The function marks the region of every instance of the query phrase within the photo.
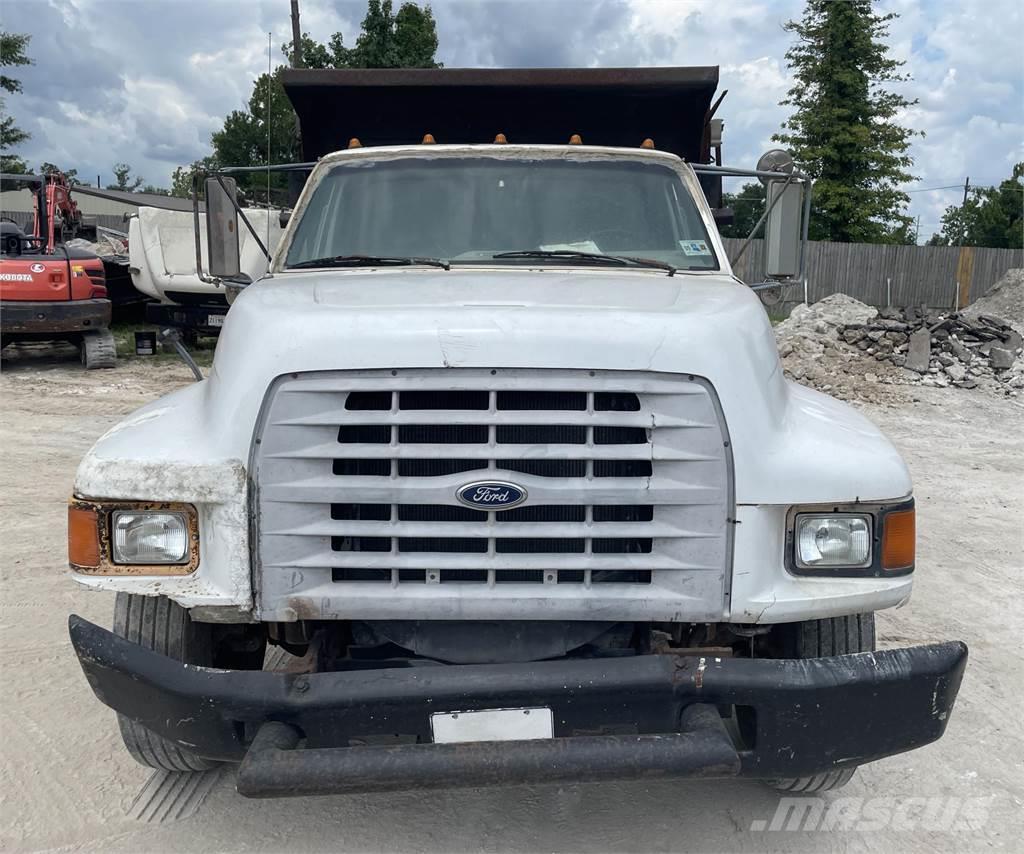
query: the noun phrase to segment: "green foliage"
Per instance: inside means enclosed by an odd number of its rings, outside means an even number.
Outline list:
[[[32,64],[32,60],[27,56],[26,49],[32,36],[25,34],[18,34],[0,31],[0,66],[6,67],[13,66],[23,66]],[[22,92],[21,82],[0,72],[0,88],[12,94]]]
[[[213,161],[218,164],[237,166],[264,166],[268,164],[299,162],[301,154],[296,117],[281,82],[282,66],[271,75],[263,74],[255,81],[253,92],[245,109],[233,111],[226,117],[223,128],[212,135]],[[267,175],[238,175],[236,179],[239,187],[251,200],[267,201]],[[287,187],[287,174],[273,173],[270,177],[270,200],[280,197]],[[270,131],[268,139],[268,98]]]
[[[302,64],[305,68],[320,69],[334,67],[335,57],[328,47],[312,39],[308,33],[303,33],[300,40],[302,48]],[[293,42],[286,42],[282,47],[282,52],[290,63],[292,59]]]
[[[0,96],[0,144],[0,170],[24,175],[27,171],[27,165],[23,159],[8,152],[30,138],[30,134],[24,131],[15,124],[13,117],[7,114],[5,100]],[[26,51],[31,35],[19,34],[0,31],[0,67],[22,66],[33,64]],[[0,72],[0,89],[11,94],[21,93],[22,89],[21,81]]]
[[[734,214],[734,220],[731,225],[723,226],[719,229],[722,236],[729,238],[746,238],[750,233],[764,211],[766,200],[766,188],[758,181],[744,184],[737,193],[723,193],[723,207],[732,207]]]
[[[78,177],[77,169],[63,169],[49,162],[44,161],[39,167],[37,174],[42,175],[46,175],[52,172],[58,172],[63,173],[66,178],[69,185],[75,185],[83,183]]]
[[[949,206],[942,217],[942,230],[928,241],[928,245],[959,245],[1001,248],[1024,248],[1024,219],[1021,214],[1024,203],[1024,161],[1014,166],[1010,177],[1000,183],[998,187],[972,189],[965,204]]]
[[[191,196],[191,174],[198,167],[210,168],[217,165],[248,166],[300,162],[301,151],[297,119],[281,83],[281,66],[270,75],[262,74],[254,83],[253,92],[244,108],[230,113],[225,119],[223,127],[212,134],[213,156],[174,171],[171,195],[186,197]],[[337,68],[440,67],[434,58],[438,44],[435,21],[429,6],[422,8],[411,2],[402,3],[396,15],[391,0],[369,0],[361,32],[353,49],[344,46],[342,33],[334,33],[325,46],[304,33],[300,39],[304,66],[311,69]],[[267,176],[255,174],[236,176],[239,188],[252,201],[265,201],[267,197]],[[270,200],[282,202],[287,186],[287,174],[275,173],[270,176]],[[267,159],[268,145],[267,114],[268,96],[270,109],[270,160]],[[291,42],[282,45],[282,53],[291,60],[292,46]]]
[[[151,184],[146,184],[141,188],[141,192],[158,195],[170,196],[171,194],[168,189]]]
[[[392,0],[369,0],[367,13],[362,23],[362,30],[353,49],[346,51],[342,48],[340,33],[336,42],[332,36],[331,44],[344,63],[336,67],[363,68],[439,68],[434,58],[438,45],[435,22],[429,5],[422,9],[413,3],[403,3],[398,12],[393,14]]]
[[[177,167],[172,174],[172,185],[169,192],[171,196],[182,198],[191,198],[192,194],[193,175],[198,171],[206,171],[215,169],[219,164],[212,155],[193,162],[189,167]]]
[[[782,104],[795,109],[774,139],[788,146],[801,169],[815,179],[810,239],[849,242],[904,242],[911,232],[911,220],[904,212],[910,198],[898,188],[911,179],[910,142],[920,132],[900,126],[895,119],[898,112],[915,103],[884,88],[886,84],[910,79],[899,71],[903,63],[890,58],[884,40],[894,14],[876,15],[869,0],[808,0],[802,20],[787,22],[786,29],[798,37],[786,56],[796,80]]]
[[[117,163],[112,168],[115,178],[115,183],[106,185],[106,189],[133,192],[137,190],[142,186],[144,179],[139,176],[131,177],[131,166],[125,163]]]

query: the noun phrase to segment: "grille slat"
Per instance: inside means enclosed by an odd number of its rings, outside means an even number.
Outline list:
[[[264,534],[278,536],[388,537],[428,537],[433,536],[456,537],[487,537],[549,539],[589,537],[596,539],[629,537],[642,532],[644,537],[661,537],[696,538],[714,536],[710,533],[687,530],[667,522],[596,522],[591,525],[583,522],[504,522],[499,518],[504,514],[496,513],[495,530],[488,530],[487,521],[401,521],[323,520],[284,530],[276,530],[268,525]]]
[[[520,425],[587,426],[599,423],[608,427],[633,427],[645,429],[655,427],[690,428],[714,428],[716,424],[664,413],[653,416],[648,412],[603,411],[595,407],[595,412],[577,411],[537,411],[519,410],[489,411],[453,410],[445,411],[445,423],[449,425]],[[356,426],[379,424],[384,412],[389,424],[412,425],[430,423],[426,412],[414,410],[391,412],[386,408],[382,410],[350,410],[333,408],[313,415],[280,418],[272,423],[276,427]],[[657,418],[657,424],[652,424],[652,418]]]
[[[438,604],[428,613],[435,619],[537,618],[529,603],[544,598],[546,619],[593,619],[585,600],[600,596],[602,619],[718,619],[723,612],[729,488],[727,446],[712,395],[702,383],[674,375],[612,372],[449,369],[296,375],[281,380],[267,408],[255,461],[258,484],[261,611],[266,619],[291,619],[301,602],[302,614],[328,618],[424,619],[424,597]],[[526,503],[509,510],[480,511],[458,504],[456,492],[471,481],[510,480],[528,492]],[[457,587],[459,604],[442,605]]]
[[[336,551],[328,550],[274,565],[284,568],[305,570],[329,567],[400,568],[483,568],[506,569],[522,568],[539,569],[598,569],[710,570],[718,568],[714,565],[697,563],[675,558],[655,551],[649,554],[624,553],[618,554],[560,554],[555,562],[549,554],[482,554],[450,553],[412,552],[399,554],[349,551]]]
[[[357,444],[321,443],[266,454],[267,458],[292,459],[334,459],[340,455],[350,459],[424,459],[437,458],[490,459],[509,454],[515,448],[515,444],[498,444],[497,451],[485,441],[475,444],[451,444],[435,443],[428,448],[400,445],[394,446],[375,443]],[[626,460],[709,461],[716,457],[672,447],[657,447],[647,441],[643,444],[596,444],[592,447],[584,444],[546,444],[543,459],[572,460],[598,459],[616,461]]]

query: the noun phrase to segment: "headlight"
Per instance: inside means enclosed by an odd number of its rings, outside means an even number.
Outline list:
[[[185,512],[121,511],[112,512],[112,557],[114,563],[138,565],[184,564],[190,561],[190,548],[188,524]]]
[[[808,569],[836,567],[849,568],[862,568],[872,565],[872,518],[870,514],[799,514],[796,518],[795,555],[797,567]]]

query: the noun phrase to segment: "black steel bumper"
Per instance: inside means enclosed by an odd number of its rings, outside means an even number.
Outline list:
[[[163,736],[209,758],[242,761],[237,781],[240,793],[260,797],[552,781],[743,776],[757,778],[795,777],[860,764],[925,745],[943,735],[967,660],[967,647],[958,642],[810,660],[737,659],[665,655],[494,665],[437,666],[308,674],[216,670],[187,666],[129,642],[74,615],[69,620],[71,640],[91,686],[101,701]],[[430,714],[437,712],[538,706],[552,708],[556,737],[546,740],[460,744],[430,744]],[[740,737],[728,735],[720,713],[735,709]],[[379,744],[400,735],[409,743]]]
[[[109,327],[111,316],[111,302],[106,299],[87,299],[89,300],[17,301],[4,300],[0,306],[0,328],[5,336],[27,335],[68,334]]]

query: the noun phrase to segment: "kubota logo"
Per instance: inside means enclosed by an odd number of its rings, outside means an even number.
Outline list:
[[[31,273],[41,273],[45,271],[45,266],[41,263],[33,263],[30,267]]]
[[[21,273],[0,273],[0,281],[19,282],[32,282],[33,278],[31,274]]]

